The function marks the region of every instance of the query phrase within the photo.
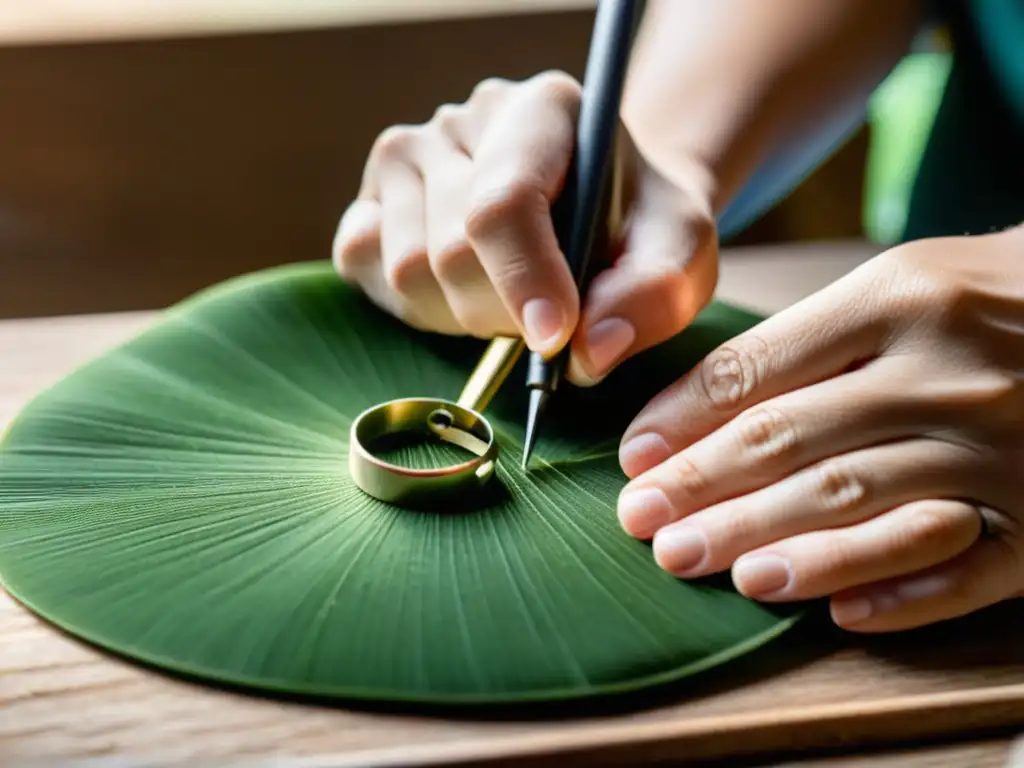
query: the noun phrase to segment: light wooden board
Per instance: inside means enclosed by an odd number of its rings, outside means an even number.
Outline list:
[[[289,765],[383,766],[440,764],[465,765],[565,764],[574,757],[589,765],[636,765],[659,758],[709,758],[808,747],[829,747],[961,734],[984,727],[1024,727],[1024,609],[1018,601],[959,622],[899,636],[858,640],[813,621],[754,656],[693,681],[610,707],[552,710],[494,720],[459,713],[406,715],[263,699],[172,678],[105,655],[45,625],[0,592],[0,756],[58,759],[116,756],[155,763],[296,758]],[[131,336],[156,318],[149,313],[136,313],[0,322],[0,428],[39,390],[101,350]],[[726,260],[722,285],[729,298],[767,310],[769,287],[785,282],[778,268],[797,252],[745,252]],[[809,255],[811,271],[824,283],[868,255],[862,248]],[[810,284],[793,283],[789,301],[814,290]]]

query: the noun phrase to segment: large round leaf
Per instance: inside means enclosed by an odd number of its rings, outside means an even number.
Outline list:
[[[624,425],[647,399],[719,343],[757,320],[736,309],[714,304],[684,335],[629,364],[596,390],[563,390],[531,472],[521,472],[522,375],[515,371],[487,412],[497,427],[502,452],[498,479],[487,497],[442,510],[407,510],[371,500],[352,485],[346,469],[348,429],[359,411],[385,399],[407,396],[457,397],[484,343],[420,334],[383,314],[337,280],[326,263],[283,267],[226,283],[171,309],[155,327],[80,369],[31,402],[7,433],[0,459],[0,573],[8,590],[22,602],[70,632],[123,654],[179,671],[249,686],[323,695],[446,702],[554,699],[628,690],[685,676],[756,648],[792,624],[795,614],[749,601],[727,587],[681,583],[655,566],[648,546],[623,533],[614,506],[624,481],[615,448]],[[404,460],[433,463],[452,460],[429,445],[403,447]]]

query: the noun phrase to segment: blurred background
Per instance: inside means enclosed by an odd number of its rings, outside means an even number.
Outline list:
[[[182,0],[0,0],[0,318],[159,308],[226,277],[276,264],[327,258],[337,219],[357,188],[364,158],[376,134],[390,124],[425,121],[439,103],[462,100],[483,77],[525,78],[545,68],[559,68],[582,77],[595,5],[594,0]],[[865,238],[884,246],[901,231],[907,193],[949,66],[949,53],[940,33],[932,35],[882,84],[871,105],[868,123],[795,191],[732,241],[732,245]]]

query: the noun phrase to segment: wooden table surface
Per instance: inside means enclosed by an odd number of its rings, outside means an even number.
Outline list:
[[[726,686],[699,684],[678,702],[660,703],[653,712],[600,714],[586,721],[502,722],[350,711],[252,697],[174,679],[110,657],[43,624],[0,591],[0,764],[28,757],[55,760],[102,757],[128,758],[131,764],[237,760],[309,765],[378,765],[471,763],[520,764],[507,757],[514,752],[527,764],[530,750],[542,756],[550,743],[582,747],[588,766],[612,759],[635,765],[647,758],[679,757],[664,748],[643,750],[627,759],[615,741],[673,735],[689,756],[726,754],[731,746],[769,750],[747,762],[727,761],[728,765],[791,766],[795,768],[939,767],[984,768],[1008,765],[1011,732],[903,751],[866,751],[867,731],[855,726],[869,708],[858,702],[885,691],[888,703],[871,711],[873,734],[891,742],[916,737],[952,724],[1024,721],[1024,654],[1018,648],[1024,621],[999,610],[964,629],[936,636],[934,645],[920,650],[910,641],[876,645],[873,650],[838,648],[813,659],[779,661],[778,668]],[[0,430],[35,393],[92,356],[140,331],[156,318],[145,312],[5,321],[0,323]],[[775,310],[809,293],[869,257],[875,249],[859,245],[824,248],[815,245],[773,250],[750,249],[725,256],[719,296],[760,311]],[[843,748],[845,753],[812,757],[784,757],[780,749]],[[825,739],[804,737],[817,716],[814,704],[830,723]],[[889,714],[908,702],[919,704],[922,715],[910,723]],[[687,735],[714,719],[717,735],[699,742],[687,741]],[[761,726],[766,710],[774,715],[774,737]],[[954,705],[953,692],[970,687],[970,697]],[[544,764],[569,765],[563,755]],[[595,749],[603,738],[610,747]]]

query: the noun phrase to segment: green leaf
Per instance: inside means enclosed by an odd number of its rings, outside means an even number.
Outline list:
[[[687,676],[750,651],[793,625],[794,609],[757,605],[728,588],[680,582],[656,567],[648,546],[623,533],[614,508],[624,481],[615,452],[621,431],[645,401],[722,341],[756,322],[753,316],[716,303],[680,338],[636,359],[594,390],[565,390],[537,453],[542,463],[527,474],[519,469],[524,404],[521,372],[515,371],[488,410],[502,448],[498,477],[488,497],[447,510],[407,510],[370,499],[353,486],[346,471],[348,429],[358,412],[385,399],[415,395],[456,398],[484,343],[416,333],[379,311],[335,278],[328,263],[282,267],[219,285],[169,310],[157,326],[81,368],[33,401],[9,429],[0,452],[0,573],[7,589],[25,605],[72,633],[131,658],[213,680],[303,694],[429,702],[505,702],[579,697],[630,690]],[[402,460],[433,464],[452,461],[433,446],[402,447]]]

